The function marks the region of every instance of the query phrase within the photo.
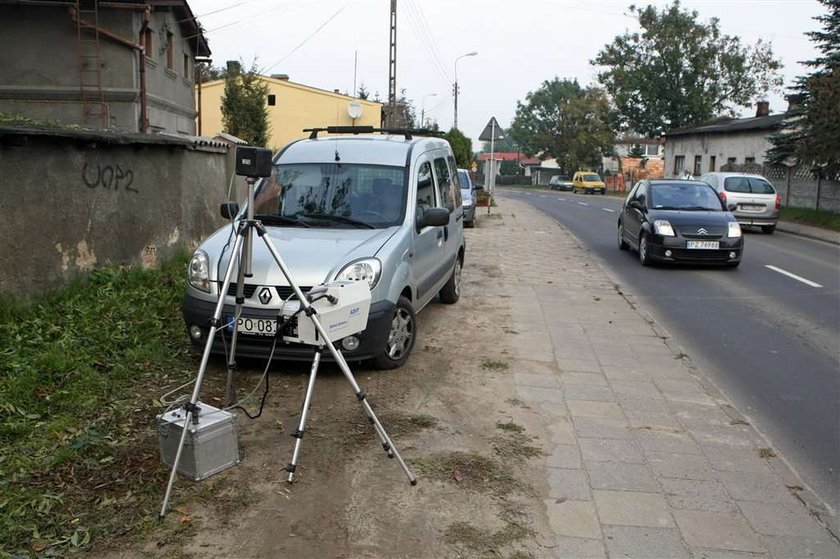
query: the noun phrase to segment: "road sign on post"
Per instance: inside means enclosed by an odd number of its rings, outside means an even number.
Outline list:
[[[504,131],[493,116],[490,120],[479,137],[479,141],[489,141],[491,145],[491,149],[488,170],[486,174],[485,186],[488,190],[489,197],[488,200],[488,214],[489,214],[492,201],[492,195],[495,189],[495,181],[496,171],[494,157],[495,140],[504,139]]]

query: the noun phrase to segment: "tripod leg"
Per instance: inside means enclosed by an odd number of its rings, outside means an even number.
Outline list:
[[[164,517],[168,510],[168,505],[181,457],[187,433],[193,420],[193,416],[199,396],[216,333],[223,326],[221,318],[223,310],[225,295],[229,287],[235,263],[234,254],[239,254],[243,244],[243,237],[240,230],[237,234],[232,252],[232,256],[228,264],[218,300],[211,322],[211,326],[189,404],[185,407],[187,411],[181,435],[159,515],[160,518]],[[237,326],[234,322],[234,331]]]
[[[351,385],[357,397],[361,402],[365,412],[371,421],[384,446],[398,461],[412,485],[416,485],[416,478],[406,464],[390,439],[381,423],[366,400],[366,396],[357,383],[343,356],[331,342],[330,337],[321,324],[316,314],[309,303],[297,284],[293,282],[291,275],[282,258],[270,239],[264,235],[265,231],[259,221],[256,225],[258,233],[286,279],[299,299],[306,315],[312,322],[322,339],[327,341],[326,345],[334,359],[341,369],[347,380]]]
[[[315,354],[312,365],[307,390],[305,396],[298,429],[291,435],[296,439],[294,449],[293,456],[291,462],[286,469],[289,475],[287,480],[288,484],[293,482],[298,460],[301,443],[304,434],[306,422],[315,384],[318,368],[322,353],[320,347]]]
[[[412,472],[404,461],[368,402],[367,397],[356,381],[343,356],[332,344],[327,344],[336,362],[339,366],[348,382],[350,383],[366,414],[373,425],[376,432],[382,442],[384,448],[390,458],[396,458],[409,480],[411,485],[416,485],[416,479]],[[328,339],[320,323],[314,315],[311,318],[324,338]]]
[[[225,405],[230,406],[235,402],[235,384],[234,376],[236,368],[236,352],[238,337],[238,328],[234,327],[231,337],[230,352],[226,369],[226,378]],[[246,272],[241,256],[238,256],[238,267],[237,286],[235,300],[234,325],[238,325],[241,314],[241,310],[244,303],[244,284]],[[249,229],[245,229],[243,232],[245,239],[246,252],[248,249],[248,241],[252,236]],[[233,259],[233,252],[230,257]]]

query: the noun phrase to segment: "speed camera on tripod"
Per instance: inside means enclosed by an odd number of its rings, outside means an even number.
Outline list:
[[[236,163],[235,168],[236,174],[240,176],[260,178],[269,177],[272,171],[272,153],[270,149],[266,148],[243,146],[237,146],[236,153]]]

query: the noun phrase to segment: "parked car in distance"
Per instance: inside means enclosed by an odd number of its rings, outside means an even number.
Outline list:
[[[464,225],[466,227],[474,227],[476,223],[475,217],[476,215],[476,198],[475,193],[480,187],[474,186],[470,177],[469,172],[465,169],[458,169],[458,176],[462,200]]]
[[[571,179],[568,175],[555,175],[550,178],[548,185],[550,190],[569,191],[574,190],[574,185]]]
[[[371,360],[375,367],[388,370],[405,364],[419,335],[416,314],[438,296],[443,303],[457,303],[460,293],[461,269],[465,255],[461,199],[455,160],[450,145],[444,139],[406,135],[357,134],[316,137],[292,142],[273,158],[273,174],[256,185],[254,212],[302,292],[329,281],[366,281],[372,294],[366,330],[334,342],[348,361]],[[233,245],[233,232],[246,213],[233,202],[222,205],[222,215],[232,221],[205,240],[193,254],[188,270],[188,286],[182,309],[189,337],[195,345],[205,345],[218,297],[224,297],[223,322],[232,324],[235,306],[236,284],[220,294]],[[264,243],[254,239],[252,276],[245,279],[243,313],[238,327],[237,356],[268,357],[274,338],[274,324],[285,300],[295,295]],[[312,360],[315,347],[279,340],[274,356],[279,359]],[[212,351],[224,354],[231,325],[217,333]]]
[[[740,264],[743,251],[743,238],[739,222],[726,208],[714,189],[705,182],[689,180],[642,180],[635,185],[626,198],[618,220],[617,244],[620,250],[637,249],[641,264],[647,266],[656,261],[673,263],[720,264],[730,267],[736,267]]]
[[[780,212],[781,198],[774,187],[767,179],[760,175],[728,172],[712,172],[701,176],[701,180],[711,185],[718,193],[724,203],[732,212],[742,226],[757,226],[766,234],[772,234],[776,228]]]
[[[597,173],[590,171],[577,171],[573,177],[573,190],[575,193],[582,192],[588,194],[593,194],[597,192],[603,195],[606,191],[605,183]]]

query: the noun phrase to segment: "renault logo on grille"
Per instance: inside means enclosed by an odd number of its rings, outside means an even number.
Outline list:
[[[704,228],[700,228],[697,230],[697,234],[700,235],[708,235],[708,231]]]
[[[263,287],[260,291],[258,296],[261,303],[265,305],[269,303],[272,298],[272,294],[270,289],[267,287]]]

